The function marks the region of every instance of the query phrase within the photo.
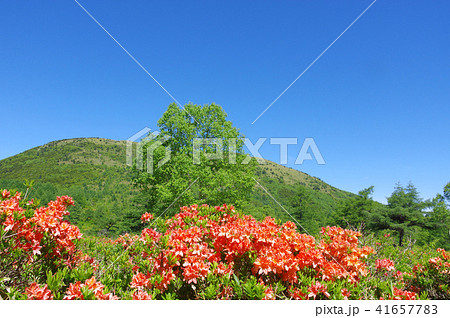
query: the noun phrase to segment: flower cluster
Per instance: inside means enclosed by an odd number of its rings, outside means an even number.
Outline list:
[[[73,200],[67,196],[57,197],[56,201],[51,201],[45,206],[40,207],[33,200],[27,201],[23,199],[21,193],[2,190],[0,197],[0,277],[6,277],[0,285],[0,293],[3,298],[6,293],[27,287],[23,294],[29,299],[53,299],[47,284],[40,288],[37,282],[30,284],[37,277],[45,276],[47,272],[60,268],[74,269],[81,264],[85,263],[94,267],[94,260],[80,251],[78,245],[82,235],[77,227],[69,223],[65,218],[69,213],[66,208],[74,204]],[[44,281],[43,277],[38,281]]]
[[[410,300],[428,297],[435,299],[450,299],[450,253],[442,249],[424,254],[420,252],[401,254],[415,259],[406,265],[391,247],[383,253],[384,246],[377,248],[377,253],[369,246],[362,245],[359,232],[329,226],[323,228],[318,238],[299,232],[293,222],[282,223],[268,216],[260,222],[251,216],[237,213],[233,206],[194,205],[181,207],[179,213],[168,219],[155,218],[147,211],[140,220],[150,224],[137,235],[125,234],[116,239],[88,237],[82,240],[78,228],[63,220],[73,202],[68,196],[59,197],[42,208],[32,201],[25,202],[19,193],[2,190],[0,194],[0,277],[14,277],[14,279],[0,280],[0,297],[14,299],[122,299],[146,300],[155,299],[300,299],[309,300],[344,299],[383,299]],[[383,240],[390,240],[389,234]]]
[[[411,273],[409,273],[405,279],[411,290],[418,292],[425,292],[433,299],[450,299],[450,253],[444,249],[438,248],[436,252],[437,252],[439,256],[431,257],[423,264],[419,263],[414,266]]]
[[[124,249],[126,249],[134,244],[137,239],[137,236],[132,236],[127,233],[126,234],[119,236],[114,242],[115,244],[119,244],[123,246]]]
[[[141,219],[142,223],[147,222],[148,222],[154,218],[153,215],[147,212],[145,213],[141,216]]]
[[[66,300],[114,300],[119,299],[114,294],[110,293],[104,293],[104,285],[97,281],[96,280],[95,276],[94,276],[82,283],[79,281],[75,283],[71,283],[63,299]],[[46,284],[41,288],[35,281],[30,286],[26,288],[25,292],[28,300],[52,300],[53,296],[51,291]]]
[[[417,293],[410,291],[402,290],[395,287],[393,289],[393,294],[391,297],[385,299],[395,300],[418,300],[419,298],[417,294]],[[384,300],[385,298],[381,297],[380,296],[380,300]]]
[[[47,284],[46,284],[42,287],[41,287],[35,282],[33,282],[30,286],[25,289],[25,291],[28,300],[52,300],[53,296],[51,292],[48,288]]]
[[[267,217],[260,222],[250,216],[237,214],[232,206],[225,206],[211,208],[206,205],[201,206],[194,205],[187,207],[182,207],[179,213],[165,222],[165,229],[163,233],[151,228],[144,228],[139,239],[143,245],[140,262],[136,256],[131,261],[136,264],[133,268],[135,272],[130,286],[134,291],[134,297],[146,297],[156,288],[162,293],[175,283],[178,276],[186,285],[199,286],[206,286],[210,274],[220,277],[239,277],[251,274],[258,278],[259,286],[264,289],[264,298],[273,298],[274,293],[270,283],[280,281],[287,286],[300,286],[299,273],[306,273],[315,280],[305,293],[294,289],[285,292],[295,298],[315,298],[319,295],[329,296],[325,286],[319,281],[332,281],[340,279],[350,283],[355,283],[362,277],[366,276],[368,272],[365,262],[366,257],[374,251],[370,247],[358,247],[358,237],[360,233],[335,227],[327,227],[322,230],[323,239],[317,243],[314,237],[298,232],[294,223],[288,222],[280,226],[274,218]],[[224,294],[229,286],[223,283],[218,286],[218,293]],[[151,215],[147,213],[142,216],[143,220],[152,219]]]
[[[358,281],[361,276],[366,276],[368,273],[367,267],[364,261],[369,255],[374,253],[374,250],[370,247],[366,246],[362,247],[358,247],[358,239],[361,235],[361,233],[354,231],[337,227],[327,227],[322,229],[322,234],[324,238],[320,241],[319,250],[322,252],[324,261],[320,262],[320,266],[323,279],[328,280],[334,280],[335,278],[348,277],[349,281],[355,282]]]
[[[96,280],[95,276],[94,276],[82,283],[79,281],[75,283],[70,285],[63,299],[66,300],[83,300],[87,299],[108,300],[114,300],[119,299],[114,294],[110,293],[104,293],[104,285],[97,281]]]
[[[375,268],[378,270],[382,270],[391,271],[395,270],[395,265],[393,261],[389,259],[377,259],[375,263]]]
[[[51,201],[47,206],[38,208],[34,210],[25,209],[21,207],[21,195],[18,191],[14,196],[10,197],[9,191],[3,190],[2,195],[3,199],[0,203],[0,215],[1,225],[3,228],[4,236],[11,239],[8,251],[13,250],[22,250],[28,253],[30,261],[33,259],[33,255],[39,255],[43,254],[45,258],[65,261],[67,264],[76,265],[77,261],[77,256],[75,241],[83,237],[78,228],[72,225],[67,221],[63,220],[64,216],[68,215],[67,207],[74,204],[73,200],[69,196],[57,197],[57,201]]]
[[[327,291],[327,286],[325,286],[319,282],[317,280],[315,283],[311,285],[308,289],[309,295],[308,293],[308,297],[315,299],[317,299],[316,298],[318,294],[322,294],[329,299],[330,295]]]

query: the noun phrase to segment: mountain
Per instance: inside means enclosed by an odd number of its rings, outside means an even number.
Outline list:
[[[135,212],[141,213],[133,204],[136,191],[131,184],[131,176],[126,165],[126,142],[99,138],[77,138],[51,142],[42,146],[36,147],[14,156],[0,160],[0,189],[4,188],[25,190],[24,180],[34,180],[34,185],[29,197],[35,197],[46,203],[59,195],[69,195],[74,198],[76,205],[71,211],[70,220],[78,225],[85,233],[93,235],[116,235],[126,231],[134,231],[139,225],[127,223],[127,214]],[[269,215],[285,221],[292,220],[288,213],[309,227],[309,231],[315,231],[324,224],[341,200],[351,197],[353,194],[343,191],[331,186],[319,179],[298,171],[266,160],[266,164],[259,165],[256,172],[258,181],[264,189],[257,185],[254,189],[249,203],[244,210],[258,218]],[[300,195],[305,198],[302,205],[308,204],[312,210],[311,214],[299,213],[294,201]],[[266,189],[277,201],[276,203],[265,191]]]

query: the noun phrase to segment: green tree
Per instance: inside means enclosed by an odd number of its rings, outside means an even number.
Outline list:
[[[448,202],[450,205],[450,182],[448,182],[444,188],[444,197]]]
[[[322,215],[314,201],[310,190],[309,190],[303,186],[299,186],[295,189],[295,193],[291,195],[288,202],[291,207],[290,211],[292,211],[291,215],[301,226],[300,230],[304,229],[309,233],[313,235],[318,234],[320,227],[324,225]]]
[[[374,211],[375,203],[372,198],[373,191],[374,187],[371,186],[358,192],[358,195],[347,199],[340,202],[334,213],[332,215],[331,219],[331,223],[338,225],[342,227],[347,227],[355,229],[359,229],[364,227],[368,219]]]
[[[158,122],[159,134],[150,134],[143,142],[143,157],[152,159],[143,161],[143,171],[135,168],[133,179],[134,183],[140,191],[139,200],[146,210],[156,213],[161,213],[166,211],[169,215],[178,210],[179,205],[202,203],[213,205],[220,205],[224,203],[240,206],[247,201],[255,182],[253,178],[255,166],[253,158],[249,163],[243,149],[244,143],[244,136],[227,119],[227,115],[221,107],[215,103],[203,106],[190,104],[181,109],[175,104],[171,104]],[[162,165],[158,165],[165,157],[170,148],[170,160]],[[148,173],[148,168],[153,169],[152,173]]]
[[[416,188],[411,183],[404,187],[400,184],[397,184],[394,191],[388,199],[388,203],[387,207],[379,209],[373,216],[373,223],[375,228],[382,229],[390,229],[397,232],[399,241],[399,246],[402,246],[405,235],[415,236],[424,228],[428,229],[432,225],[424,218],[426,204],[420,197]]]
[[[437,194],[435,198],[429,202],[429,208],[426,213],[426,218],[432,227],[429,231],[429,236],[428,241],[435,242],[437,246],[448,249],[450,248],[450,204],[450,197],[449,193],[450,187],[450,181],[444,188],[443,195]]]

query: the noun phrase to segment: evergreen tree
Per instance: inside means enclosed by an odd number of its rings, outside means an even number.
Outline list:
[[[365,227],[368,219],[373,212],[375,207],[375,203],[372,198],[373,190],[375,187],[371,186],[358,192],[358,195],[347,199],[342,201],[338,206],[336,210],[332,215],[330,223],[341,226],[346,228],[361,229]]]
[[[387,207],[377,209],[373,215],[371,224],[374,229],[390,229],[397,232],[399,241],[399,246],[402,246],[405,235],[409,235],[414,236],[419,232],[421,228],[430,228],[430,223],[424,218],[424,209],[426,205],[420,197],[416,188],[410,183],[407,187],[403,187],[401,184],[397,184],[393,193],[388,199],[388,203]]]

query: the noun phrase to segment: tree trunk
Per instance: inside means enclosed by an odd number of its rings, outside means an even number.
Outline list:
[[[399,230],[399,246],[401,247],[403,243],[404,232],[403,228],[402,230]]]

